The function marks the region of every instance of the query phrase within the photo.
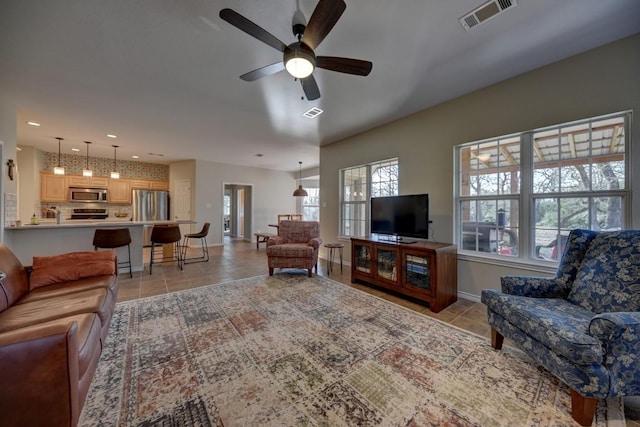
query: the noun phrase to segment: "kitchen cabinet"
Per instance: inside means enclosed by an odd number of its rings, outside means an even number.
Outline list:
[[[160,190],[169,191],[169,181],[151,180],[133,179],[129,181],[131,182],[131,189],[139,189],[156,190]]]
[[[41,173],[40,194],[40,200],[44,202],[66,202],[68,197],[68,192],[65,177],[64,175],[58,175]]]
[[[103,188],[107,188],[109,179],[106,177],[87,177],[76,175],[67,175],[66,177],[67,187],[82,187]]]
[[[108,187],[108,203],[131,203],[131,186],[129,180],[121,179],[110,179]]]
[[[147,180],[133,179],[130,182],[131,189],[149,189],[150,187],[150,181]]]
[[[382,241],[370,239],[354,239],[352,241],[352,282],[360,281],[375,285],[429,303],[430,310],[437,313],[457,300],[457,246],[452,244],[432,242],[398,243],[391,241]]]
[[[150,190],[161,190],[168,191],[169,189],[169,182],[167,181],[150,181],[149,186]]]

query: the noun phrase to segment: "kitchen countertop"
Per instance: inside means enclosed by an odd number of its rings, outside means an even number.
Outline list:
[[[120,227],[138,226],[162,224],[191,224],[196,222],[188,220],[180,221],[132,221],[127,219],[97,220],[90,220],[70,220],[62,221],[59,225],[55,220],[47,221],[41,220],[38,225],[25,224],[20,226],[6,227],[4,231],[11,230],[26,230],[49,229],[80,228],[103,227],[107,228]]]

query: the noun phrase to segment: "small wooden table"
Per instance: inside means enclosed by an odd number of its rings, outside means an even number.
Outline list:
[[[343,254],[344,244],[340,243],[327,243],[323,246],[329,249],[329,255],[327,259],[327,273],[329,276],[333,268],[333,260],[336,248],[338,252],[340,260],[341,274],[343,271]]]
[[[254,234],[256,238],[256,249],[259,250],[259,244],[262,243],[266,243],[270,237],[275,237],[276,235],[277,234],[256,232]]]

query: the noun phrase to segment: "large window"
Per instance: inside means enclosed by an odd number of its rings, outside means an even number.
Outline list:
[[[315,187],[306,187],[305,189],[307,192],[309,194],[302,199],[302,212],[304,220],[311,221],[319,221],[319,216],[320,212],[319,207],[319,188]]]
[[[456,181],[457,225],[456,235],[460,249],[505,257],[516,257],[540,260],[557,260],[562,253],[567,236],[571,229],[613,230],[624,228],[629,222],[630,215],[627,208],[629,171],[627,151],[630,113],[620,113],[521,133],[513,135],[460,145],[455,148],[457,177]]]
[[[349,237],[364,236],[369,234],[369,206],[371,197],[393,196],[398,194],[398,163],[397,158],[340,170],[341,193],[340,234]]]

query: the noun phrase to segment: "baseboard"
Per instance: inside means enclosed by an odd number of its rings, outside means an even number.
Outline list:
[[[466,292],[458,291],[457,295],[459,298],[469,300],[478,303],[482,302],[481,301],[480,296]]]

